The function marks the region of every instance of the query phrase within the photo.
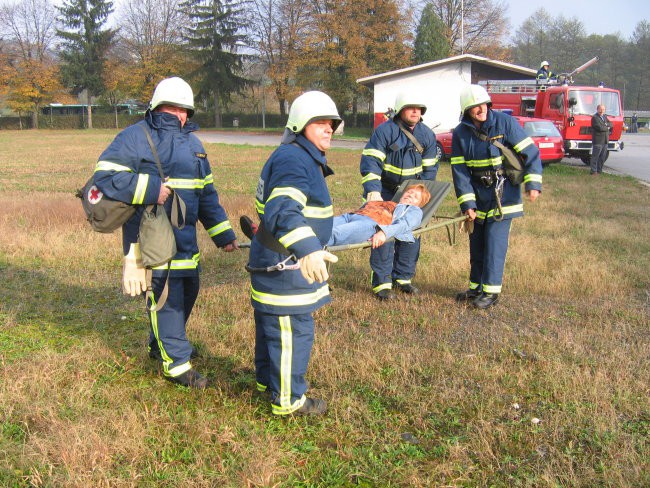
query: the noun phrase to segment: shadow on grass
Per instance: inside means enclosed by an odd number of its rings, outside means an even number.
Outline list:
[[[0,354],[6,362],[13,362],[44,349],[54,350],[60,353],[98,339],[111,350],[115,357],[135,358],[145,372],[161,375],[159,364],[148,356],[147,348],[149,324],[142,296],[135,299],[124,296],[115,286],[104,286],[99,283],[103,280],[89,278],[89,287],[75,286],[64,283],[45,271],[34,271],[10,265],[0,268],[3,284],[0,294]],[[205,372],[217,387],[237,394],[255,385],[254,370],[245,368],[234,358],[208,354],[206,346],[196,343],[203,356],[193,361]]]

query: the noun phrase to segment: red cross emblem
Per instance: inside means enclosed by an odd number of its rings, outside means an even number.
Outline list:
[[[88,194],[88,199],[89,203],[93,204],[97,204],[102,198],[103,197],[103,193],[94,185],[89,189]]]

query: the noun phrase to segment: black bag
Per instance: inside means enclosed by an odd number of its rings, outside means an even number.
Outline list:
[[[520,185],[523,181],[525,173],[524,164],[520,155],[510,148],[501,143],[498,139],[503,137],[503,135],[491,138],[484,133],[482,133],[475,129],[473,129],[475,134],[480,140],[489,142],[498,148],[501,152],[503,156],[503,161],[502,163],[505,174],[511,184],[516,186]]]
[[[76,196],[81,199],[86,218],[94,231],[102,233],[111,233],[122,226],[135,212],[136,206],[108,198],[100,191],[94,183],[94,175],[92,175],[83,187],[77,190]]]
[[[503,162],[503,166],[506,176],[512,185],[518,186],[523,182],[525,171],[521,156],[512,149],[505,146],[497,140],[493,140],[492,143],[501,150],[504,157]]]

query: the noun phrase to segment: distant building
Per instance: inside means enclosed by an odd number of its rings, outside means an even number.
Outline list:
[[[514,80],[527,80],[535,78],[536,70],[478,56],[466,54],[358,79],[357,82],[374,90],[374,110],[375,126],[385,120],[384,114],[392,108],[397,94],[405,90],[421,94],[427,106],[427,111],[423,118],[425,123],[439,132],[450,130],[459,122],[460,110],[459,95],[463,86],[470,83],[475,84],[482,80],[499,80],[503,79]]]

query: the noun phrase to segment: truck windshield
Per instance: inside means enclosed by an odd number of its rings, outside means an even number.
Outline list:
[[[575,99],[577,102],[573,109],[574,114],[593,115],[597,110],[597,106],[601,104],[605,105],[606,109],[605,114],[612,116],[620,116],[620,108],[619,95],[615,92],[592,90],[569,90],[569,100]]]

